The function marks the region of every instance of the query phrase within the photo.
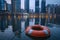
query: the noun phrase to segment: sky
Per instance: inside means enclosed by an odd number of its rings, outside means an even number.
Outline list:
[[[46,5],[49,4],[60,4],[60,0],[46,0]],[[30,7],[29,5],[30,9],[34,9],[35,11],[34,7],[35,9],[35,0],[30,0]],[[21,0],[21,8],[24,9],[24,0]],[[11,4],[11,0],[6,0],[7,2],[7,3]],[[41,7],[41,0],[39,0],[40,3],[39,4],[40,6],[38,7]]]

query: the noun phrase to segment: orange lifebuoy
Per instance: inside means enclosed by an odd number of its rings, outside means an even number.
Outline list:
[[[31,36],[36,37],[45,37],[50,36],[50,32],[49,28],[44,26],[39,25],[35,25],[33,26],[28,26],[26,30],[25,29],[25,33]]]

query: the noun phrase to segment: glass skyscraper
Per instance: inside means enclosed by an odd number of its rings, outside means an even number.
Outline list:
[[[16,0],[16,11],[19,12],[20,12],[21,6],[21,0]]]
[[[46,6],[45,8],[46,4],[45,6],[46,2],[46,0],[42,0],[41,3],[41,13],[45,13],[46,11]]]
[[[5,10],[5,0],[0,0],[0,11],[3,10]]]
[[[39,24],[39,18],[38,14],[39,16],[39,0],[35,0],[35,10],[36,16],[38,16],[37,18],[35,18],[35,24]]]
[[[29,12],[29,0],[25,0],[25,8],[26,12]]]
[[[21,6],[21,0],[11,0],[12,5],[11,3],[12,7],[12,12],[17,11],[15,12],[20,12]]]
[[[39,0],[35,0],[35,13],[39,13]]]
[[[46,11],[46,7],[45,3],[46,5],[46,0],[42,0],[41,3],[41,12],[43,17],[44,15],[45,16]],[[42,17],[41,20],[41,25],[45,25],[45,20],[46,20],[44,16],[44,18]]]

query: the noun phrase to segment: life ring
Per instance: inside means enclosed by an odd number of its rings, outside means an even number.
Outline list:
[[[28,26],[25,31],[26,34],[31,36],[34,37],[41,37],[42,38],[50,36],[50,32],[49,28],[44,26],[39,25],[35,25],[33,26]]]

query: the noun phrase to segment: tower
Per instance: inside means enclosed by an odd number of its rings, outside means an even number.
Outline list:
[[[16,16],[17,16],[16,13],[20,13],[21,5],[21,0],[11,0],[12,12],[11,10],[12,16],[12,21],[13,31],[18,30],[19,31],[21,31],[20,27],[21,29],[21,20],[18,20]],[[17,25],[17,29],[16,27]],[[14,30],[14,29],[15,29],[16,30]]]
[[[37,18],[35,18],[35,24],[39,24],[39,0],[35,0],[35,11]]]
[[[45,16],[46,10],[45,3],[46,5],[46,0],[42,0],[41,3],[41,12],[43,17],[41,19],[41,25],[45,25],[45,19],[46,21]]]
[[[25,10],[28,14],[29,12],[29,0],[25,0]],[[27,18],[27,20],[25,22],[25,29],[28,25],[29,27],[29,18]]]
[[[25,9],[28,14],[29,12],[29,0],[25,0]]]
[[[46,11],[46,6],[45,8],[46,0],[42,0],[41,3],[41,13],[45,13]]]
[[[6,9],[6,4],[7,4],[5,0],[0,0],[0,11],[5,11]]]
[[[19,12],[20,12],[21,6],[21,0],[11,0],[12,12],[16,12],[14,11]]]
[[[39,13],[39,0],[35,0],[35,13]]]

